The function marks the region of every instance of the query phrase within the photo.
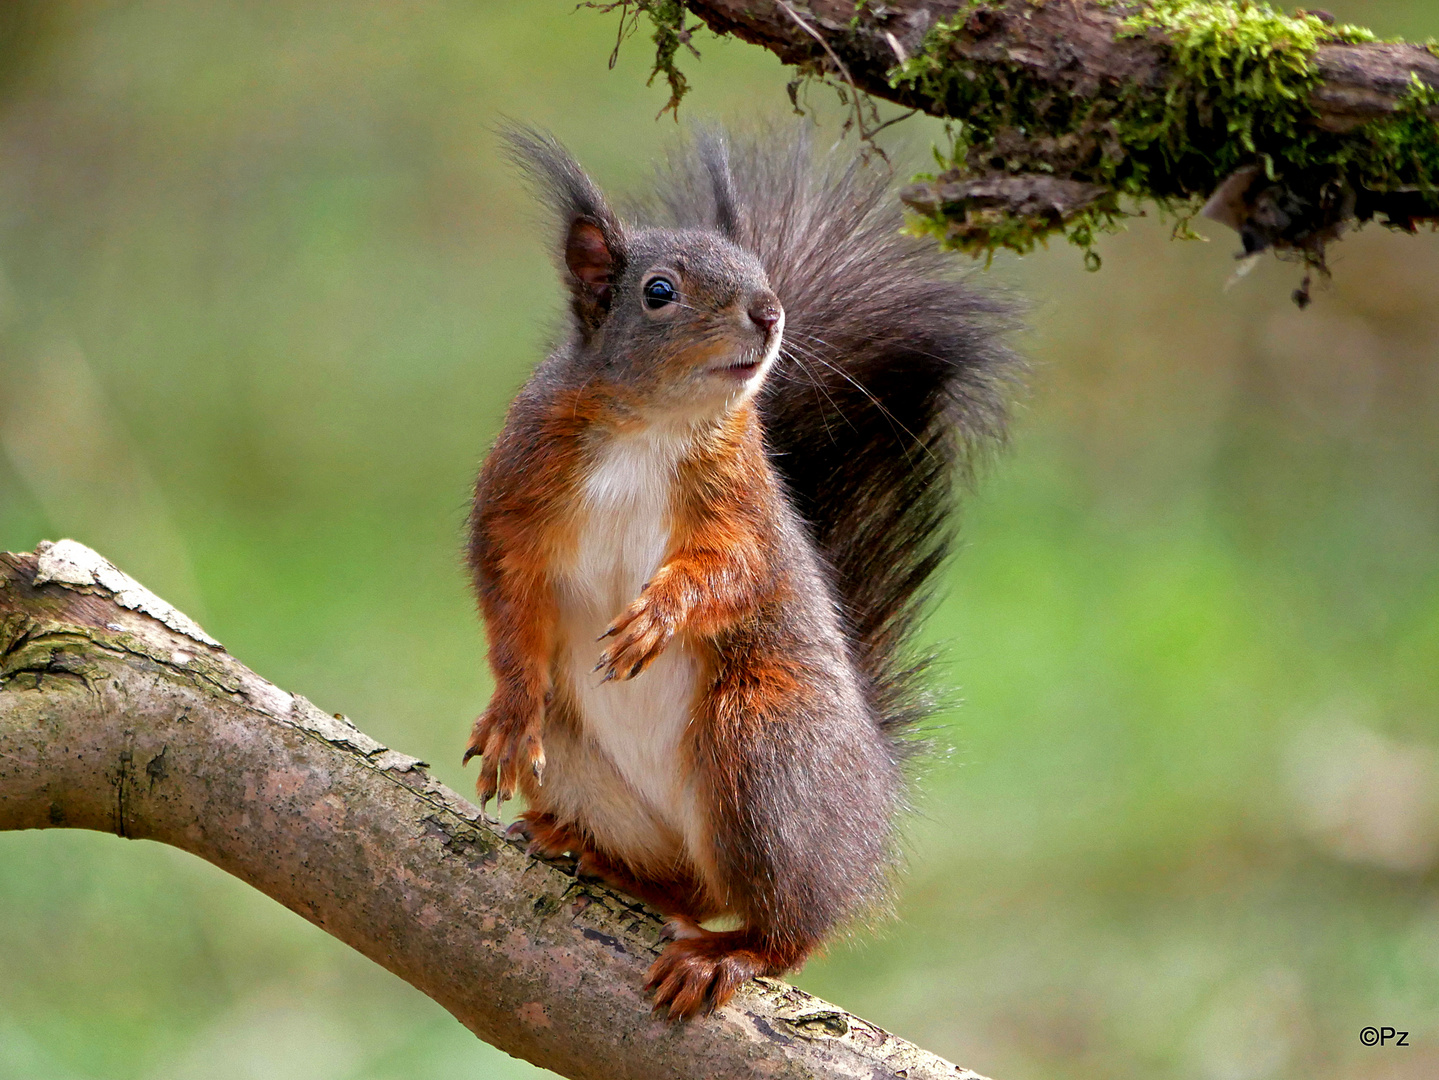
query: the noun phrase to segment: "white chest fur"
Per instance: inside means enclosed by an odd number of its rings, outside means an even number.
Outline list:
[[[610,441],[592,465],[585,482],[578,555],[573,575],[573,587],[586,600],[605,608],[606,622],[639,595],[639,590],[661,563],[670,542],[669,500],[676,468],[686,446],[678,439],[643,435]]]
[[[595,639],[631,603],[664,559],[671,542],[670,500],[677,464],[686,450],[687,440],[657,433],[613,439],[598,456],[586,479],[576,561],[559,583],[561,668],[581,717],[585,739],[611,762],[631,792],[675,833],[689,841],[695,825],[693,801],[679,770],[681,740],[690,718],[699,675],[699,662],[677,637],[639,677],[602,683],[602,675],[592,671],[604,644]]]

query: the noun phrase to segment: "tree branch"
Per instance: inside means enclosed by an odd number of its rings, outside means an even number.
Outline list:
[[[1088,248],[1095,232],[1120,218],[1118,197],[1197,207],[1230,180],[1224,199],[1206,212],[1240,230],[1247,250],[1290,249],[1322,265],[1323,246],[1351,222],[1375,219],[1406,230],[1439,218],[1439,63],[1432,46],[1379,42],[1358,27],[1334,27],[1324,14],[1285,16],[1257,0],[860,0],[686,0],[684,5],[713,29],[763,46],[802,71],[963,124],[949,170],[905,190],[903,199],[950,246],[981,254],[1001,245],[1023,250],[1057,230]],[[668,0],[635,0],[658,22],[682,10]]]
[[[641,982],[657,951],[658,917],[629,898],[586,883],[506,842],[494,821],[428,775],[423,762],[386,748],[348,723],[268,683],[235,660],[200,628],[84,546],[65,540],[27,554],[0,553],[0,829],[81,827],[170,844],[208,860],[287,906],[431,996],[478,1036],[511,1054],[576,1079],[897,1077],[956,1080],[983,1079],[777,980],[757,980],[714,1017],[677,1028],[652,1020]]]

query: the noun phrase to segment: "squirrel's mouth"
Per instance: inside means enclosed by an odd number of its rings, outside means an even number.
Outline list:
[[[711,373],[741,381],[746,380],[758,372],[763,365],[764,357],[751,357],[729,364],[708,368]]]

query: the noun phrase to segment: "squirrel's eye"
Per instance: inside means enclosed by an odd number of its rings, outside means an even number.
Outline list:
[[[645,306],[651,310],[656,310],[669,304],[677,302],[679,298],[678,291],[670,280],[660,275],[651,279],[644,285],[643,295]]]

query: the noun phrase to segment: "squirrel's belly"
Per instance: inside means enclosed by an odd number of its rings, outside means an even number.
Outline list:
[[[693,862],[708,861],[691,848],[702,836],[693,790],[680,764],[690,757],[681,744],[691,716],[700,673],[699,661],[689,650],[675,642],[637,678],[600,684],[601,675],[592,671],[600,647],[594,640],[608,621],[576,620],[566,631],[559,674],[578,721],[584,747],[611,768],[580,766],[585,774],[555,778],[570,791],[585,822],[606,848],[638,865],[672,863],[681,855]]]
[[[709,858],[694,849],[706,836],[691,784],[682,764],[690,758],[681,745],[693,712],[703,665],[679,635],[637,678],[605,681],[594,669],[604,645],[599,638],[657,570],[669,547],[668,497],[677,448],[647,439],[617,442],[597,464],[588,481],[586,505],[573,564],[562,571],[558,583],[559,618],[556,673],[579,721],[581,739],[614,769],[592,768],[587,775],[568,775],[561,781],[584,809],[585,822],[608,849],[638,864],[672,862],[678,856],[705,863]]]

